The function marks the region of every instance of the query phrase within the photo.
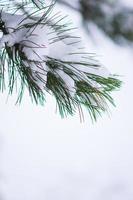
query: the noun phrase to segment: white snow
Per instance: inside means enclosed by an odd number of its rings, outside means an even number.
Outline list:
[[[133,127],[132,118],[133,108],[132,104],[133,100],[132,88],[133,82],[132,76],[133,72],[132,64],[133,62],[132,49],[118,47],[113,44],[100,33],[94,29],[95,44],[90,41],[83,32],[81,32],[88,43],[90,51],[98,54],[100,61],[108,67],[110,71],[121,75],[124,82],[122,89],[118,92],[113,94],[116,101],[117,108],[113,109],[110,119],[105,115],[96,123],[92,124],[85,111],[85,123],[80,124],[78,115],[62,120],[58,115],[54,113],[55,105],[51,97],[47,95],[47,101],[44,108],[32,105],[27,93],[23,102],[20,107],[14,105],[15,95],[6,102],[7,95],[3,93],[0,97],[1,126],[0,131],[0,177],[1,181],[0,186],[1,199],[4,200],[54,200],[133,200],[133,161],[132,157],[133,151]],[[66,10],[79,26],[79,16],[75,16],[75,12],[71,13],[70,10]]]
[[[24,15],[12,15],[3,12],[2,17],[2,18],[6,25],[9,34],[3,36],[0,41],[0,48],[4,47],[5,43],[9,46],[11,47],[15,44],[18,43],[20,44],[20,48],[22,48],[22,51],[25,55],[29,61],[23,61],[23,62],[26,66],[31,68],[33,72],[33,75],[38,85],[42,90],[44,86],[45,86],[47,78],[48,67],[46,65],[46,58],[49,54],[49,46],[47,34],[47,27],[45,26],[41,26],[39,25],[33,28],[23,28],[24,24],[29,23],[34,22],[28,19],[27,18],[26,20]],[[34,64],[37,63],[38,61],[38,64]]]
[[[73,96],[74,96],[76,90],[75,85],[75,83],[73,79],[68,75],[64,72],[63,71],[62,69],[57,69],[59,70],[56,70],[58,76],[59,74],[59,76],[65,83],[68,90],[72,97]]]
[[[46,64],[47,56],[64,61],[77,62],[86,62],[84,55],[85,49],[83,49],[83,43],[76,33],[70,33],[70,37],[65,38],[56,42],[53,41],[58,38],[57,33],[53,29],[46,25],[45,26],[39,25],[32,28],[25,28],[24,25],[33,23],[33,20],[27,19],[25,15],[13,15],[3,12],[2,15],[2,19],[5,23],[5,25],[9,34],[3,36],[0,41],[0,48],[4,47],[5,43],[10,47],[13,47],[16,43],[19,44],[22,51],[26,57],[28,61],[24,61],[25,66],[29,67],[33,70],[33,75],[37,82],[39,87],[43,89],[47,80],[47,73],[49,70]],[[99,63],[94,69],[93,65],[96,62],[91,59],[90,66],[85,66],[78,64],[72,64],[75,68],[83,73],[83,77],[85,76],[84,73],[94,74],[108,78],[110,74],[105,67],[100,67]],[[57,73],[59,74],[71,92],[74,95],[75,90],[74,85],[74,80],[63,72],[59,71]],[[40,67],[37,65],[35,65],[35,62],[40,62]],[[95,84],[90,81],[93,85]],[[86,52],[89,50],[87,48]]]

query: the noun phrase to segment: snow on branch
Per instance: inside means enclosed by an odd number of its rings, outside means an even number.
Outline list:
[[[108,106],[107,101],[114,105],[114,101],[110,95],[110,92],[120,87],[121,82],[104,67],[89,54],[84,47],[80,37],[74,34],[74,28],[72,28],[69,21],[64,23],[64,19],[66,22],[66,17],[62,17],[61,12],[52,14],[55,4],[54,0],[50,5],[37,4],[36,0],[20,5],[18,4],[12,12],[9,13],[3,9],[1,9],[0,20],[0,29],[3,35],[0,40],[0,48],[1,50],[0,55],[1,65],[0,88],[2,92],[8,85],[9,91],[9,95],[13,93],[16,83],[18,88],[18,97],[17,102],[21,103],[25,87],[28,89],[31,97],[37,104],[39,103],[44,104],[45,100],[45,92],[51,93],[56,99],[59,111],[62,117],[66,116],[69,114],[73,115],[78,109],[81,114],[82,106],[85,106],[89,112],[92,119],[96,120],[98,114],[101,114],[102,111],[107,111]],[[8,83],[5,83],[5,73],[8,73],[9,78]],[[34,9],[30,9],[32,5]]]

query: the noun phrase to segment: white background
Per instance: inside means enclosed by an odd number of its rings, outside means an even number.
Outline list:
[[[81,31],[81,33],[88,43],[88,51],[97,53],[99,59],[110,71],[121,75],[124,82],[121,91],[113,93],[117,107],[111,109],[111,114],[109,118],[106,114],[93,125],[86,111],[85,112],[85,122],[81,124],[78,115],[66,119],[62,119],[55,112],[55,103],[52,97],[47,96],[47,101],[44,107],[39,106],[37,107],[31,103],[28,95],[24,97],[24,100],[21,106],[14,106],[15,101],[14,97],[10,98],[6,104],[6,94],[0,94],[0,186],[0,195],[2,200],[89,200],[133,200],[133,116],[133,95],[132,91],[133,81],[133,59],[132,55],[133,49],[129,48],[116,46],[99,31],[93,26],[93,41],[87,37],[85,32]],[[66,9],[77,24],[80,25],[80,17]],[[130,5],[133,2],[129,1]]]

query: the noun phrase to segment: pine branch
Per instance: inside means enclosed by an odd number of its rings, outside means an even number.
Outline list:
[[[17,87],[18,94],[17,103],[21,103],[26,88],[28,89],[31,99],[37,104],[43,105],[45,101],[45,92],[48,92],[54,96],[57,102],[58,110],[62,117],[66,117],[68,115],[74,115],[79,110],[80,115],[83,119],[82,108],[83,106],[87,108],[92,119],[92,120],[96,120],[98,115],[108,110],[108,103],[114,104],[113,98],[110,96],[112,91],[120,88],[121,82],[116,76],[111,75],[108,71],[92,58],[92,56],[83,49],[80,37],[75,36],[72,32],[74,30],[71,26],[69,21],[65,23],[63,21],[67,19],[59,14],[61,13],[52,14],[53,7],[55,4],[54,2],[48,6],[44,5],[43,7],[36,6],[29,2],[22,5],[17,4],[17,10],[15,10],[15,14],[11,14],[1,11],[0,22],[0,29],[3,33],[3,36],[0,42],[1,50],[0,56],[1,62],[0,90],[2,91],[7,88],[8,89],[10,96]],[[6,83],[5,75],[8,71],[8,83]],[[34,10],[29,10],[30,5],[34,6]]]

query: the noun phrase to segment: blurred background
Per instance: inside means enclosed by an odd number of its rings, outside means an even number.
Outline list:
[[[16,95],[8,98],[6,93],[0,94],[0,117],[1,115],[0,131],[0,200],[82,200],[133,200],[133,120],[132,116],[133,112],[133,96],[132,92],[133,78],[132,79],[133,71],[132,67],[133,59],[133,1],[131,0],[68,0],[57,0],[56,11],[61,10],[64,15],[68,14],[73,21],[74,25],[79,27],[78,31],[85,43],[90,53],[96,53],[98,60],[113,73],[119,74],[123,84],[121,90],[113,93],[117,108],[110,108],[111,112],[110,116],[104,115],[97,122],[92,124],[89,114],[85,111],[85,122],[81,124],[78,114],[73,117],[69,117],[66,119],[62,119],[57,115],[55,107],[55,100],[47,94],[45,107],[38,106],[31,104],[29,97],[25,95],[21,106],[15,105]]]

